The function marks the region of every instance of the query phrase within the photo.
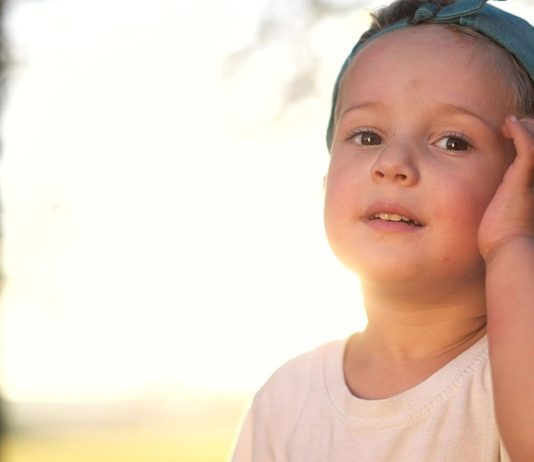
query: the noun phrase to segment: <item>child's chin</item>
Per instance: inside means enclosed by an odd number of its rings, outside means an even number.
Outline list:
[[[404,286],[407,290],[413,290],[415,285],[421,290],[421,280],[427,279],[425,276],[429,271],[423,271],[424,266],[413,260],[409,261],[398,258],[375,258],[366,258],[363,262],[360,260],[340,259],[344,266],[357,275],[362,282],[378,287],[383,287],[386,291],[388,288],[401,290]]]
[[[364,249],[357,255],[349,255],[334,251],[337,257],[345,267],[356,273],[361,277],[367,275],[370,277],[373,275],[380,280],[385,280],[398,281],[409,280],[416,276],[417,272],[421,270],[422,262],[418,261],[419,255],[412,253],[408,253],[401,249],[397,252],[386,250],[379,252],[369,249]]]

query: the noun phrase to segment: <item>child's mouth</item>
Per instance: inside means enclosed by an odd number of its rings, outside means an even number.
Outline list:
[[[395,222],[402,222],[407,224],[411,226],[421,227],[423,225],[416,221],[405,216],[394,213],[384,212],[379,212],[381,213],[376,213],[370,216],[367,220],[377,220]]]

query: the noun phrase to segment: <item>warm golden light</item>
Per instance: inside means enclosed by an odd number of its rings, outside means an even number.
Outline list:
[[[92,2],[79,1],[20,5],[11,12],[9,26],[19,63],[13,70],[4,130],[5,156],[2,181],[5,206],[5,267],[8,277],[3,303],[3,390],[14,401],[68,401],[146,397],[183,386],[208,390],[252,391],[284,360],[331,338],[347,335],[361,324],[356,280],[342,270],[330,255],[322,231],[322,181],[328,158],[322,139],[324,100],[307,100],[280,112],[286,50],[262,50],[230,80],[222,78],[222,60],[254,33],[236,28],[233,33],[199,8],[190,6],[185,17],[181,8],[164,0],[147,12],[142,2],[105,2],[106,15]],[[198,24],[221,34],[216,47]],[[258,7],[249,9],[251,17],[258,14]]]
[[[40,415],[55,421],[64,409],[84,409],[93,425],[115,418],[92,413],[99,404],[137,403],[136,412],[121,414],[116,422],[144,421],[152,411],[161,420],[150,427],[152,442],[172,441],[197,460],[215,460],[213,454],[228,449],[238,420],[251,393],[283,362],[328,340],[345,337],[366,325],[357,278],[337,263],[325,241],[322,220],[322,182],[329,161],[323,137],[329,109],[331,85],[340,65],[368,20],[366,12],[327,16],[302,36],[317,66],[310,94],[287,104],[287,83],[299,69],[301,56],[285,41],[278,39],[258,45],[258,24],[269,5],[269,1],[177,2],[166,0],[59,0],[36,2],[13,2],[7,22],[14,62],[10,72],[2,135],[3,262],[6,280],[2,303],[2,393],[15,408],[14,423],[22,428],[50,428],[30,407],[56,405]],[[46,461],[47,454],[17,433],[11,441],[12,462]],[[73,436],[73,453],[104,461],[96,446],[87,447]],[[198,456],[198,440],[219,442],[204,459]],[[108,442],[123,430],[100,428],[97,438]],[[194,421],[197,434],[184,436],[184,422]],[[200,435],[203,419],[214,423],[210,435]],[[502,5],[523,14],[527,4]]]

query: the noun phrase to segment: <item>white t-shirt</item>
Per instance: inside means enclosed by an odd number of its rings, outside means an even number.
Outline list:
[[[366,400],[355,397],[345,384],[343,372],[343,357],[346,341],[334,341],[290,361],[278,370],[255,396],[233,456],[232,462],[451,462],[493,462],[509,460],[501,445],[494,414],[487,341],[484,337],[423,382],[400,394],[386,399]]]

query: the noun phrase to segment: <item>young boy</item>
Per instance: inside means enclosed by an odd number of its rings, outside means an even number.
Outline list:
[[[328,239],[337,257],[360,276],[368,319],[367,329],[344,341],[332,342],[294,360],[279,369],[256,396],[234,454],[233,462],[422,461],[534,461],[534,119],[534,27],[480,0],[435,1],[401,0],[380,11],[343,66],[335,88],[332,112],[327,138],[331,159],[326,183],[325,222]]]

